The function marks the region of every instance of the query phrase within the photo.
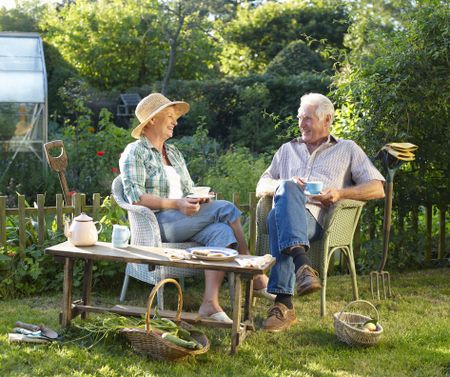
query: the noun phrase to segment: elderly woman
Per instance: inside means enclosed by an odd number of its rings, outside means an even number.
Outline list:
[[[249,254],[240,221],[241,212],[230,202],[221,200],[197,199],[185,198],[191,191],[193,184],[182,155],[176,147],[165,142],[173,136],[174,129],[177,125],[177,119],[189,111],[189,104],[179,101],[172,102],[160,93],[153,93],[141,100],[136,109],[136,115],[140,123],[132,132],[132,136],[138,140],[128,145],[119,161],[125,194],[131,203],[145,206],[155,211],[160,228],[163,242],[180,242],[192,240],[211,247],[225,247],[234,248],[241,254]],[[224,276],[223,272],[206,270],[205,275],[205,289],[203,301],[199,310],[200,316],[226,322],[232,322],[219,304],[219,290]],[[272,299],[274,296],[267,293],[267,276],[261,275],[255,278],[254,283],[255,294]]]

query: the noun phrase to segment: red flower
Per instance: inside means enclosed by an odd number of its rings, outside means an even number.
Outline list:
[[[101,157],[102,156],[106,153],[103,151],[97,151],[96,154]]]
[[[15,255],[15,253],[13,252],[9,252],[6,254],[10,257],[14,257]]]
[[[69,193],[67,193],[71,196],[72,196],[76,194],[76,191],[69,191]]]
[[[112,173],[117,173],[118,171],[119,170],[115,167],[112,167],[111,170]]]

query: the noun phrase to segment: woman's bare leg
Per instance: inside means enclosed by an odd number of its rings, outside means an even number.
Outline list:
[[[215,313],[223,311],[219,303],[219,290],[224,277],[224,271],[205,270],[205,289],[204,294],[203,301],[199,309],[199,314],[205,317],[209,316]]]

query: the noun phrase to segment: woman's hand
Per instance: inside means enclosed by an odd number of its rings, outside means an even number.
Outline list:
[[[293,182],[297,183],[303,190],[304,188],[304,184],[305,186],[306,181],[300,177],[296,176],[294,176],[291,178]]]
[[[195,214],[200,210],[200,206],[199,199],[183,198],[177,200],[177,209],[184,214],[188,216],[191,216]]]

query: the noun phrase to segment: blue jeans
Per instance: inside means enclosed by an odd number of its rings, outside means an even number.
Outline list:
[[[234,204],[223,200],[218,200],[207,203],[201,204],[199,212],[191,216],[186,215],[177,210],[166,210],[160,211],[156,215],[160,227],[162,242],[182,242],[190,240],[200,243],[206,246],[221,247],[229,247],[237,245],[237,241],[233,231],[229,224],[235,222],[241,215],[241,213]]]
[[[295,281],[295,268],[292,256],[281,253],[285,249],[297,245],[304,245],[306,250],[309,249],[309,241],[317,239],[322,236],[322,228],[311,214],[305,207],[306,198],[302,189],[299,185],[290,180],[281,182],[274,195],[274,205],[268,216],[267,221],[269,236],[270,251],[272,256],[276,258],[276,263],[271,269],[268,286],[268,292],[275,294],[294,294]]]

